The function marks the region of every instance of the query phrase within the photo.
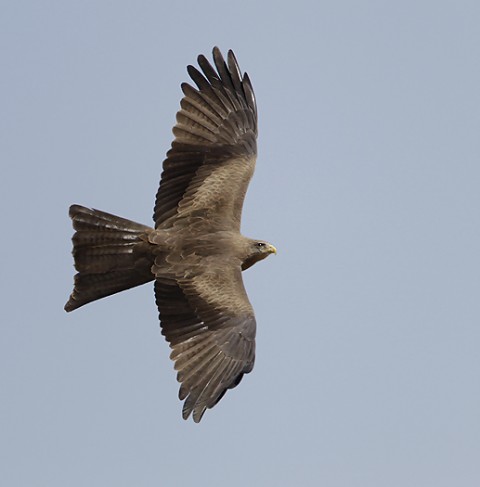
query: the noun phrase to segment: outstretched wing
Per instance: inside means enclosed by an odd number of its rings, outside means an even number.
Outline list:
[[[159,309],[162,331],[172,349],[171,357],[178,372],[177,378],[181,385],[179,393],[180,400],[185,400],[183,408],[183,416],[186,420],[193,412],[193,421],[199,422],[207,408],[212,408],[223,396],[227,390],[238,385],[244,374],[248,373],[253,369],[255,354],[255,341],[256,323],[253,311],[243,286],[240,269],[233,269],[215,273],[206,272],[187,281],[183,282],[157,280],[155,284],[156,303]]]
[[[243,202],[248,185],[253,174],[256,160],[257,110],[252,86],[247,74],[242,75],[233,52],[229,51],[226,63],[219,49],[215,47],[213,51],[214,68],[202,54],[197,59],[203,74],[193,66],[188,66],[188,73],[199,89],[184,82],[181,86],[185,96],[181,101],[181,108],[177,115],[177,122],[173,130],[175,138],[164,162],[160,185],[156,198],[154,213],[155,228],[172,225],[171,219],[188,224],[194,217],[204,225],[229,230],[239,230]]]

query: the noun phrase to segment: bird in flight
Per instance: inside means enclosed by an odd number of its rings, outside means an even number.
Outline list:
[[[183,419],[192,415],[194,421],[199,422],[206,410],[215,406],[227,390],[238,385],[244,374],[251,372],[255,357],[256,320],[242,280],[242,272],[277,250],[267,241],[244,237],[240,232],[242,206],[249,182],[253,174],[257,155],[257,109],[253,89],[248,75],[241,72],[233,52],[229,51],[226,61],[216,46],[213,50],[213,66],[203,54],[198,57],[199,70],[191,65],[186,69],[197,87],[182,83],[183,95],[173,131],[174,139],[163,163],[163,170],[154,208],[154,228],[97,210],[73,204],[69,211],[75,232],[72,239],[75,268],[74,289],[64,309],[68,312],[99,299],[154,280],[155,295],[162,331],[172,350],[171,355],[180,385],[179,397],[183,402]]]

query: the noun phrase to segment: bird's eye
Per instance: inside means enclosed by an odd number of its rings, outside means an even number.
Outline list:
[[[257,245],[257,247],[264,247],[265,245],[266,244],[262,242],[258,242]]]

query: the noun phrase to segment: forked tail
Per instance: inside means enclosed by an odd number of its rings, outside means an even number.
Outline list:
[[[72,239],[75,267],[78,272],[74,279],[74,289],[65,307],[65,311],[71,311],[93,301],[148,282],[154,279],[151,269],[153,258],[147,238],[151,228],[111,214],[77,205],[72,205],[69,212],[75,231]]]

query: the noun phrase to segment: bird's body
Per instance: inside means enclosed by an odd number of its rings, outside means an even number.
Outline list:
[[[149,227],[103,212],[75,205],[69,209],[75,231],[73,238],[76,271],[74,290],[64,309],[70,311],[98,299],[155,280],[155,293],[163,333],[170,344],[181,388],[179,395],[184,402],[183,415],[186,420],[191,413],[197,423],[207,408],[213,407],[228,389],[236,386],[244,374],[252,371],[255,354],[255,317],[243,285],[241,272],[277,250],[266,242],[243,237],[240,233],[241,212],[246,191],[254,171],[256,156],[257,114],[253,90],[247,75],[242,76],[231,50],[226,64],[218,48],[213,49],[216,71],[202,55],[197,59],[204,75],[191,66],[187,68],[198,89],[182,84],[184,94],[174,130],[175,139],[165,161],[154,212],[155,228]]]

